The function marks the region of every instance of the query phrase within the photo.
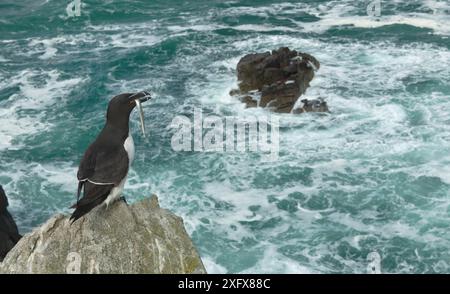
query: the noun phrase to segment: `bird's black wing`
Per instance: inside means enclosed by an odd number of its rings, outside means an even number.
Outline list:
[[[83,181],[88,180],[93,183],[110,184],[118,185],[125,176],[127,175],[129,167],[129,162],[128,155],[123,146],[119,144],[109,145],[104,144],[100,146],[93,144],[88,149],[84,155],[79,167],[77,176],[79,181]]]
[[[72,208],[76,209],[70,219],[74,221],[82,216],[104,201],[110,193],[113,188],[118,185],[127,175],[129,167],[129,161],[127,153],[122,144],[97,146],[94,142],[88,149],[84,155],[79,168],[77,176],[79,181],[78,189],[77,202]],[[79,198],[84,187],[83,199]]]
[[[99,205],[105,201],[113,188],[114,188],[114,185],[100,185],[94,184],[88,181],[84,183],[84,195],[82,199],[78,201],[75,205],[71,207],[76,209],[75,210],[70,218],[73,223],[75,221],[90,211],[95,207]]]

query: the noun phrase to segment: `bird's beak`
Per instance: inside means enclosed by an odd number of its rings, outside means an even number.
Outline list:
[[[138,101],[141,103],[143,103],[151,99],[152,98],[150,92],[146,91],[141,91],[143,92],[139,92],[132,94],[129,96],[130,102],[131,103]]]
[[[143,103],[151,99],[151,96],[149,92],[145,91],[141,92],[138,92],[129,97],[132,98],[135,103],[139,114],[141,127],[142,132],[144,137],[146,136],[145,125],[143,108],[142,107],[142,103]]]
[[[142,92],[137,93],[139,97],[138,99],[140,103],[143,103],[151,99],[152,98],[150,92],[146,91],[142,91]]]

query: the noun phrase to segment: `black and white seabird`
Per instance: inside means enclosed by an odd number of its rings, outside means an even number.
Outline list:
[[[16,243],[20,240],[21,236],[18,231],[17,225],[7,209],[8,205],[8,200],[4,191],[0,184],[0,263],[4,259],[7,253],[14,247]]]
[[[75,209],[70,219],[74,222],[95,207],[103,203],[108,205],[121,197],[129,169],[133,161],[135,149],[133,139],[129,131],[129,119],[132,111],[137,105],[140,111],[141,125],[143,122],[141,103],[147,101],[151,98],[148,92],[144,91],[136,93],[125,93],[114,97],[110,102],[108,106],[105,126],[96,139],[87,149],[81,161],[77,175],[79,183],[78,186],[77,203],[71,207]],[[80,199],[81,190],[84,190],[83,197]],[[144,132],[144,126],[142,125],[142,129]]]

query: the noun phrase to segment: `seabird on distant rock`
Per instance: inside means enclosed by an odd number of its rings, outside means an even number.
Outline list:
[[[7,209],[8,205],[8,200],[4,191],[0,184],[0,263],[4,259],[7,253],[14,247],[16,243],[20,240],[21,236],[18,231],[17,225]]]
[[[295,113],[312,112],[329,112],[328,106],[326,101],[322,98],[317,98],[319,99],[314,99],[312,100],[304,99],[300,101],[304,104],[301,108],[295,110]]]
[[[105,126],[96,139],[88,148],[83,157],[80,164],[77,176],[79,180],[77,198],[77,203],[71,207],[75,209],[70,219],[74,222],[78,219],[100,204],[105,203],[107,206],[115,200],[121,197],[129,169],[133,161],[135,152],[133,139],[129,131],[129,120],[132,110],[137,106],[140,112],[141,124],[142,129],[144,133],[142,109],[140,108],[142,102],[148,101],[151,97],[147,91],[135,93],[127,93],[116,96],[110,101],[107,111]],[[80,195],[83,189],[84,193],[80,200]]]

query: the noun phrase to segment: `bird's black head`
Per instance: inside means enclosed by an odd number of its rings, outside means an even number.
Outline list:
[[[107,122],[112,125],[119,126],[128,127],[129,119],[132,110],[136,107],[137,101],[142,103],[147,101],[151,99],[150,93],[146,91],[134,93],[125,93],[115,96],[109,103],[107,113]]]
[[[8,205],[8,201],[5,193],[1,185],[0,186],[0,211],[4,211],[7,207]]]

